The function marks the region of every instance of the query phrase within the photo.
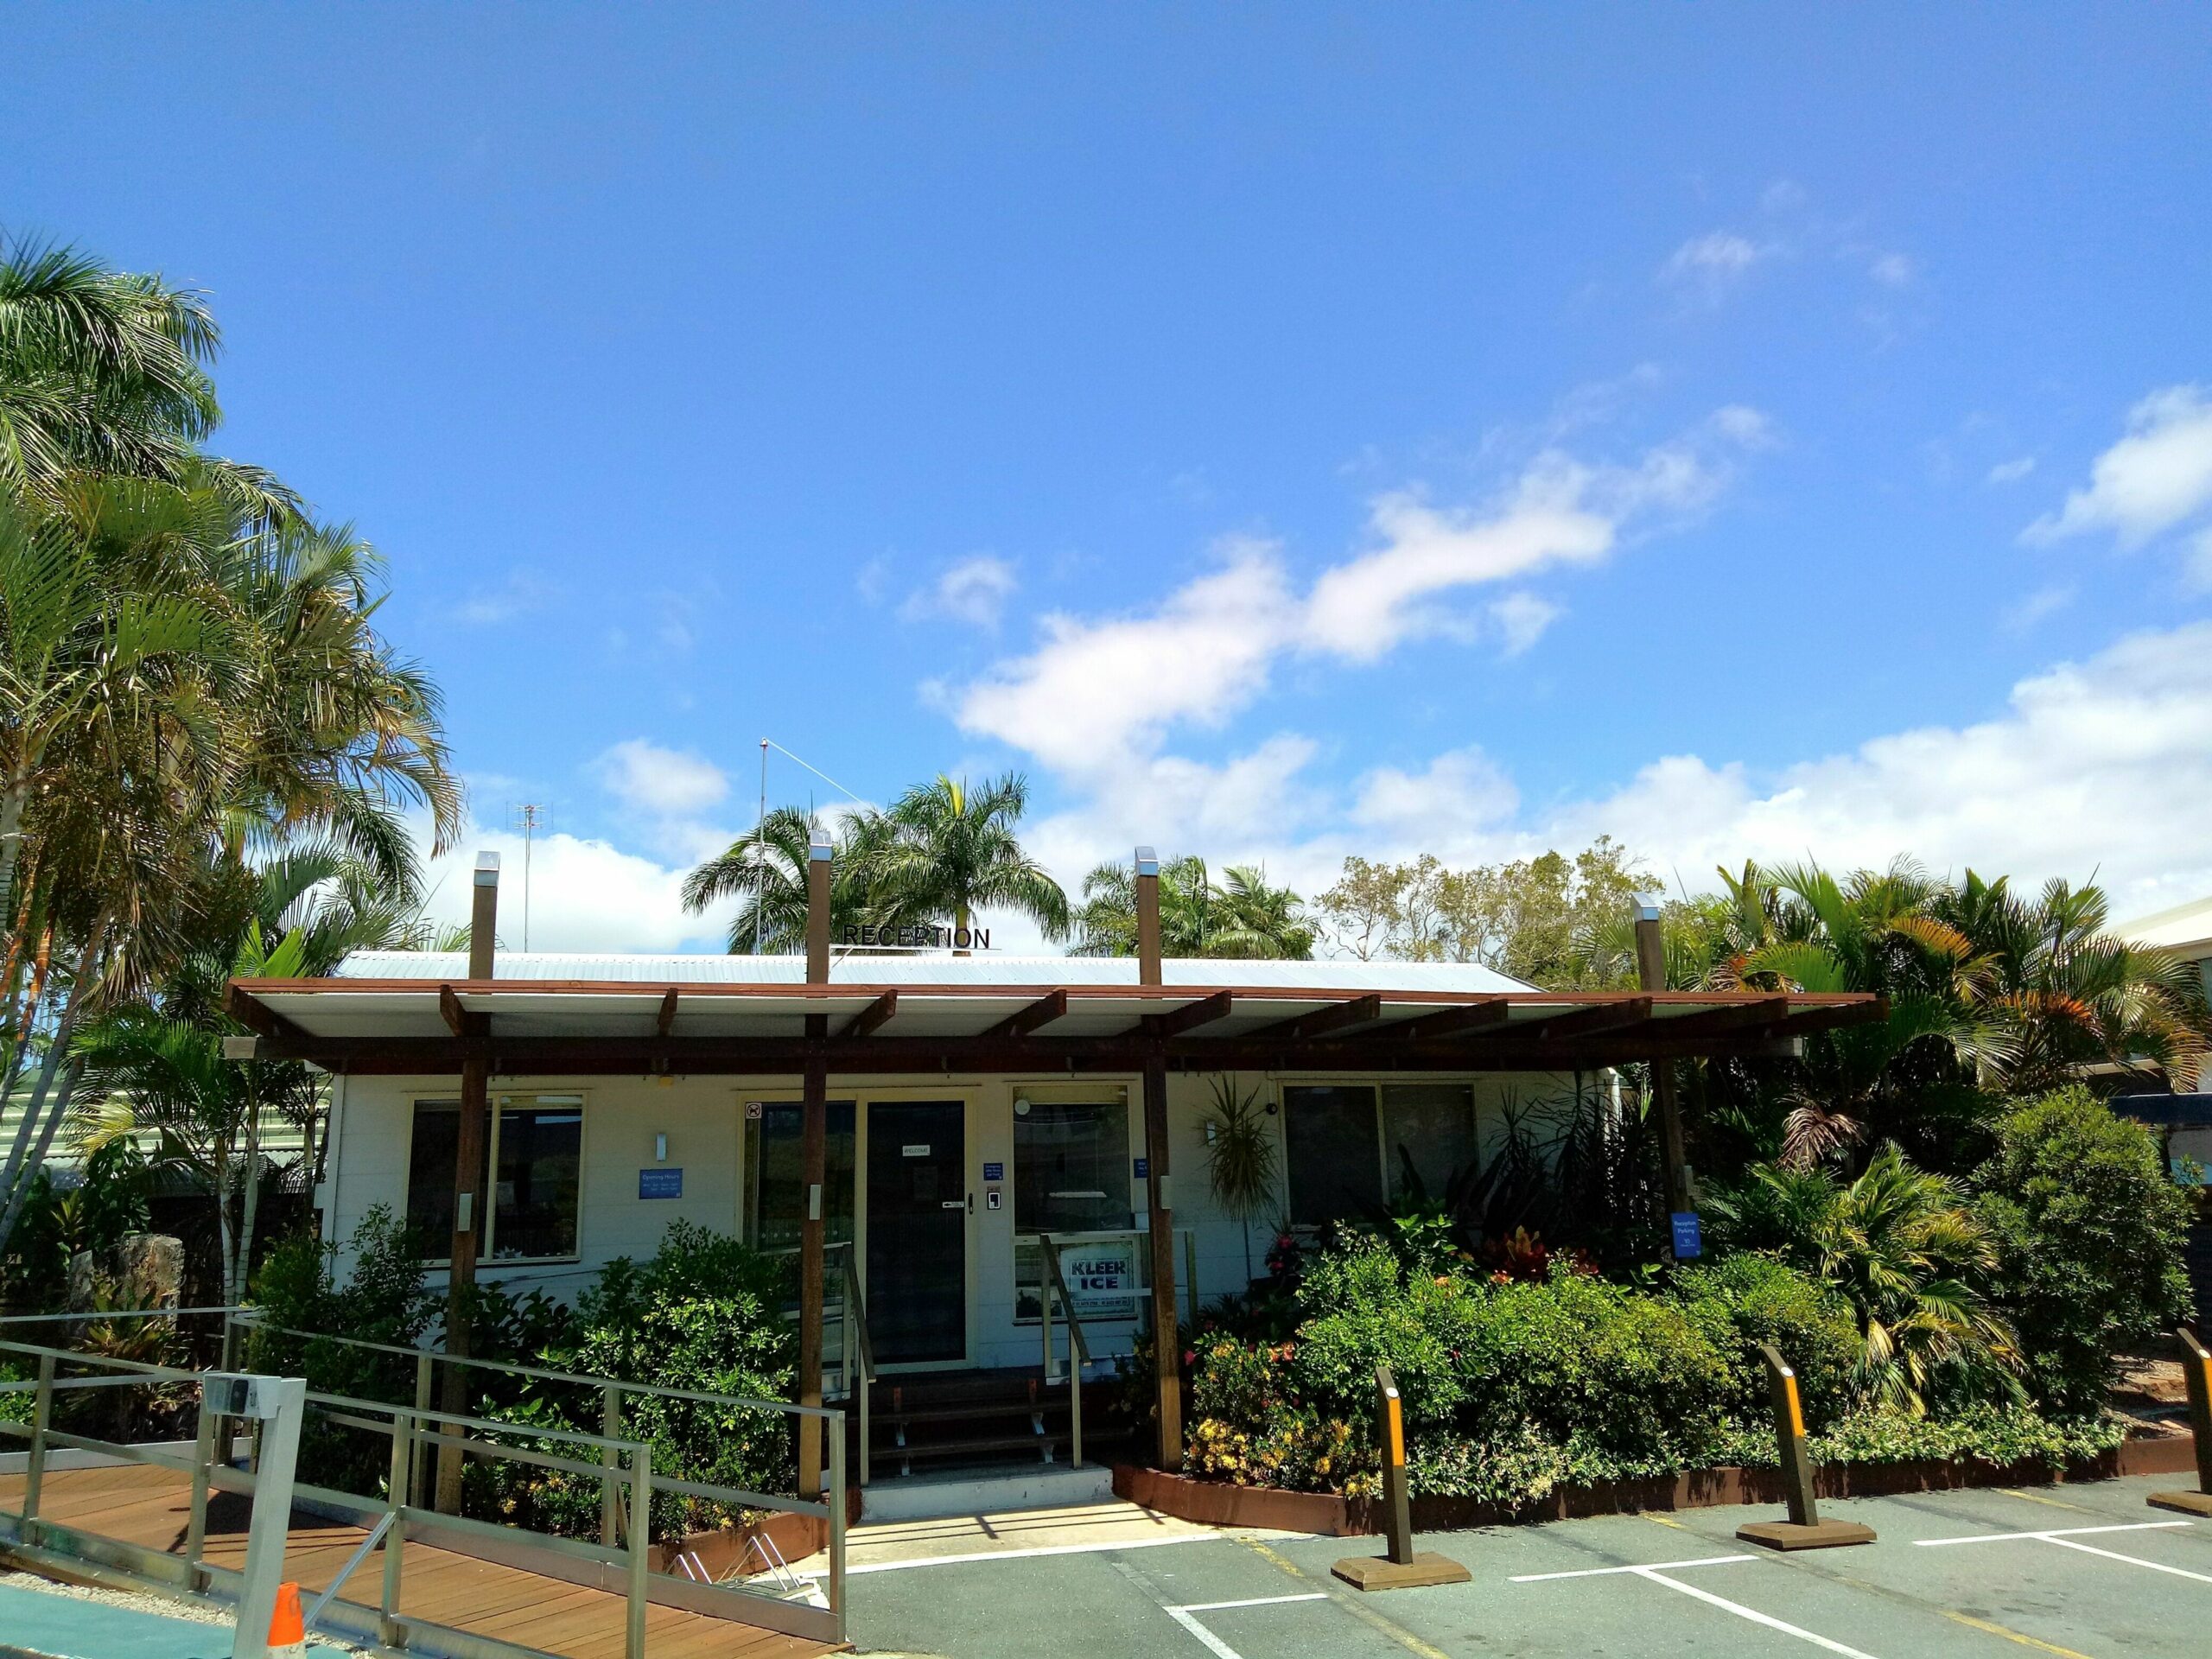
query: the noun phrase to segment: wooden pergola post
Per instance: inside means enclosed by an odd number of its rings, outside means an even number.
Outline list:
[[[1660,1123],[1665,1192],[1670,1214],[1688,1213],[1692,1208],[1685,1138],[1671,1060],[1656,1057],[1650,1062],[1653,1096]],[[1635,931],[1640,987],[1646,991],[1666,992],[1668,986],[1660,906],[1655,899],[1637,897]]]
[[[1170,1471],[1180,1468],[1183,1454],[1178,1323],[1165,1043],[1153,1015],[1144,1022],[1153,1039],[1146,1049],[1141,1070],[1146,1147],[1152,1300],[1160,1435],[1158,1467]],[[1139,985],[1157,988],[1162,983],[1158,859],[1152,847],[1139,847],[1135,853]]]
[[[800,1306],[798,1398],[801,1406],[822,1406],[826,1223],[826,1065],[817,1045],[827,1037],[827,1015],[808,1014],[804,1022],[810,1049],[803,1066],[801,1185],[804,1201],[800,1233]],[[807,876],[807,982],[811,987],[827,985],[829,978],[832,843],[817,830],[810,845]],[[823,1419],[803,1415],[798,1428],[798,1492],[809,1498],[821,1493],[823,1463]]]
[[[445,1353],[453,1358],[467,1358],[471,1352],[473,1300],[489,1195],[478,1191],[489,1141],[488,1056],[474,1048],[463,1057],[455,1154],[453,1225],[449,1249],[448,1294],[445,1321]],[[473,879],[468,971],[471,982],[493,978],[499,859],[497,852],[479,853]],[[441,1513],[459,1513],[465,1457],[457,1443],[440,1449],[435,1502]],[[467,1415],[469,1392],[467,1366],[448,1363],[444,1370],[440,1409],[454,1415]],[[457,1036],[465,1039],[488,1037],[489,1016],[460,1014]],[[449,1020],[458,1007],[448,999]]]

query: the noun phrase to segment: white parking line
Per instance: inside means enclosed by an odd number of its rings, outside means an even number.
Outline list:
[[[1522,1583],[1615,1574],[1637,1573],[1750,1560],[1758,1559],[1745,1553],[1707,1558],[1535,1574],[1513,1576],[1510,1582]]]
[[[1218,1637],[1186,1610],[1179,1606],[1168,1606],[1164,1609],[1170,1617],[1187,1630],[1219,1659],[1244,1659],[1241,1654]]]
[[[1332,1599],[1327,1594],[1314,1592],[1255,1598],[1182,1605],[1164,1605],[1164,1611],[1200,1640],[1219,1659],[1243,1659],[1242,1656],[1194,1617],[1196,1613]]]
[[[2041,1541],[2082,1553],[2212,1585],[2212,1576],[2074,1541],[2080,1535],[2188,1528],[2194,1524],[2188,1520],[2120,1524],[1913,1541],[1924,1548],[2011,1541]]]
[[[1173,1608],[1169,1610],[1193,1613],[1302,1602],[1324,1600],[1331,1599],[1324,1592],[1310,1592],[1185,1605],[1178,1609]]]
[[[1917,1547],[1937,1547],[1996,1541],[2031,1540],[2044,1541],[2062,1536],[2133,1531],[2189,1528],[2195,1523],[2183,1520],[2161,1522],[2113,1524],[2088,1527],[1965,1535],[1946,1538],[1913,1541]]]
[[[1684,1594],[1746,1620],[1803,1641],[1849,1659],[1874,1659],[1873,1656],[1668,1575],[1669,1571],[1763,1559],[1746,1554],[1733,1554],[1694,1560],[1516,1576],[1510,1581],[1526,1583],[1618,1574],[1634,1575]]]

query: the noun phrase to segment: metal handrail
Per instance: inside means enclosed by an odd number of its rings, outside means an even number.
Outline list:
[[[855,1358],[859,1375],[858,1419],[859,1448],[858,1484],[864,1489],[871,1481],[871,1407],[873,1387],[877,1373],[873,1353],[865,1299],[857,1268],[856,1254],[850,1241],[842,1241],[836,1247],[842,1252],[842,1294],[845,1306],[840,1340],[841,1370],[845,1400],[854,1399]]]
[[[377,1638],[389,1647],[404,1644],[405,1621],[397,1616],[401,1554],[408,1537],[439,1534],[482,1539],[499,1549],[626,1569],[629,1659],[642,1659],[645,1604],[654,1599],[722,1616],[733,1596],[758,1611],[774,1604],[779,1616],[735,1615],[795,1635],[843,1637],[847,1614],[843,1592],[846,1497],[842,1412],[823,1409],[831,1433],[828,1491],[817,1502],[697,1482],[663,1479],[661,1488],[734,1509],[781,1510],[826,1521],[829,1533],[827,1607],[817,1613],[740,1585],[707,1584],[650,1572],[652,1446],[632,1439],[433,1410],[420,1387],[412,1406],[310,1391],[304,1401],[341,1426],[391,1435],[391,1475],[384,1500],[295,1481],[292,1491],[346,1510],[382,1516],[378,1525],[391,1529]],[[47,1446],[78,1447],[192,1473],[193,1498],[187,1543],[188,1591],[200,1592],[222,1572],[200,1560],[207,1495],[213,1489],[254,1494],[257,1471],[233,1470],[219,1452],[218,1427],[229,1420],[201,1404],[195,1454],[188,1463],[165,1451],[65,1433],[51,1427],[52,1401],[55,1389],[206,1382],[201,1371],[1,1339],[0,1350],[37,1360],[38,1380],[0,1383],[0,1393],[37,1393],[31,1424],[0,1421],[0,1432],[29,1439],[32,1451],[22,1522],[35,1523]],[[512,1461],[601,1480],[618,1515],[626,1486],[630,1524],[597,1543],[437,1513],[408,1500],[432,1448],[456,1447],[466,1456]],[[597,1465],[499,1441],[500,1436],[550,1441],[601,1454]],[[587,1378],[582,1381],[714,1403],[734,1398]],[[430,1353],[344,1338],[329,1339],[430,1359]],[[70,1377],[56,1375],[62,1365],[102,1370],[106,1376]],[[135,1310],[115,1317],[144,1317],[175,1310]]]
[[[1040,1281],[1040,1325],[1043,1339],[1045,1382],[1055,1381],[1055,1356],[1053,1347],[1053,1309],[1056,1300],[1066,1320],[1069,1337],[1070,1392],[1072,1467],[1083,1466],[1083,1414],[1084,1371],[1092,1357],[1080,1317],[1065,1282],[1057,1241],[1050,1232],[1037,1235],[1044,1265],[1044,1274]]]
[[[829,1417],[842,1414],[836,1408],[811,1407],[794,1402],[735,1396],[649,1384],[598,1375],[569,1373],[523,1363],[454,1355],[437,1350],[381,1343],[327,1332],[308,1331],[253,1317],[257,1310],[248,1307],[238,1310],[234,1322],[241,1325],[413,1358],[428,1358],[440,1363],[496,1370],[512,1375],[591,1388],[618,1387],[626,1394],[639,1394],[713,1405],[730,1405],[779,1411],[796,1416]]]

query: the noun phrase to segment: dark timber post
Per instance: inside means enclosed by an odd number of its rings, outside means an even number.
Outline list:
[[[1685,1141],[1671,1060],[1655,1057],[1650,1063],[1653,1099],[1660,1123],[1665,1195],[1670,1216],[1688,1215],[1693,1211]],[[1662,993],[1669,988],[1659,904],[1656,899],[1637,897],[1635,931],[1640,988]]]
[[[1147,1046],[1143,1058],[1142,1073],[1153,1319],[1158,1389],[1159,1466],[1166,1471],[1180,1469],[1183,1451],[1179,1368],[1180,1351],[1177,1307],[1165,1047],[1157,1040]],[[1159,987],[1162,982],[1159,900],[1159,861],[1152,847],[1135,849],[1135,893],[1138,930],[1138,977],[1141,987]]]
[[[2191,1330],[2182,1326],[2176,1333],[2183,1351],[2182,1363],[2188,1396],[2199,1484],[2196,1491],[2165,1491],[2151,1494],[2147,1501],[2152,1506],[2202,1516],[2212,1516],[2212,1354]]]
[[[1749,1524],[1738,1529],[1738,1539],[1784,1550],[1831,1547],[1874,1541],[1873,1530],[1856,1523],[1819,1519],[1815,1470],[1808,1452],[1801,1394],[1794,1370],[1774,1347],[1762,1343],[1758,1350],[1767,1367],[1770,1406],[1775,1416],[1778,1453],[1789,1517],[1786,1522]]]
[[[483,1227],[487,1218],[488,1194],[480,1190],[489,1142],[488,1058],[480,1044],[489,1033],[489,1015],[463,1014],[458,1035],[468,1045],[462,1058],[455,1154],[454,1189],[444,1344],[447,1356],[464,1359],[471,1354],[473,1302]],[[474,982],[494,978],[499,857],[497,852],[480,852],[474,869],[467,977]],[[442,1513],[459,1512],[465,1454],[455,1446],[440,1448],[435,1505]],[[449,1414],[467,1415],[469,1395],[467,1367],[449,1363],[445,1367],[440,1407]]]
[[[824,1307],[826,1141],[826,1064],[820,1046],[827,1033],[827,1014],[810,1014],[804,1022],[810,1046],[804,1065],[801,1181],[804,1206],[801,1222],[798,1395],[801,1406],[821,1407]],[[809,986],[825,986],[829,981],[833,843],[818,830],[810,840],[807,875],[807,980]],[[799,1494],[810,1498],[821,1492],[823,1457],[823,1418],[802,1416],[798,1432]]]
[[[1414,1550],[1407,1471],[1402,1401],[1393,1375],[1387,1365],[1378,1364],[1376,1372],[1378,1403],[1377,1432],[1382,1469],[1386,1553],[1382,1558],[1354,1557],[1338,1560],[1332,1569],[1334,1575],[1363,1590],[1412,1587],[1470,1581],[1471,1573],[1459,1563],[1440,1554],[1418,1553]]]

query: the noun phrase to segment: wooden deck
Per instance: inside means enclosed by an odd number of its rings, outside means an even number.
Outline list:
[[[435,1623],[567,1659],[624,1659],[625,1599],[410,1541],[404,1548],[401,1614]],[[189,1481],[181,1472],[141,1465],[47,1472],[41,1490],[41,1518],[101,1536],[170,1553],[182,1552],[189,1516]],[[671,1607],[651,1606],[647,1613],[647,1659],[803,1659],[836,1650],[829,1647]],[[295,1513],[283,1575],[299,1583],[307,1599],[327,1586],[366,1535],[365,1528]],[[246,1502],[234,1496],[219,1495],[211,1502],[204,1558],[213,1565],[242,1568],[245,1554]],[[340,1598],[374,1608],[380,1591],[384,1545],[349,1577]],[[0,1476],[0,1506],[19,1512],[24,1484],[22,1475]]]

